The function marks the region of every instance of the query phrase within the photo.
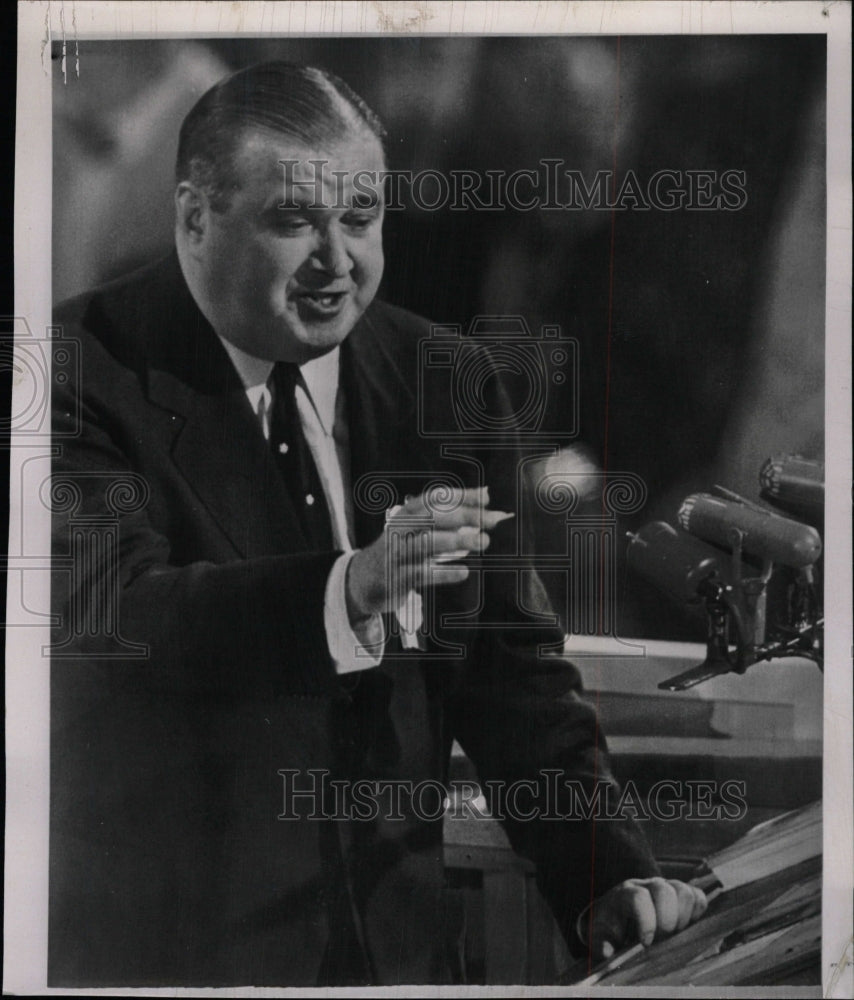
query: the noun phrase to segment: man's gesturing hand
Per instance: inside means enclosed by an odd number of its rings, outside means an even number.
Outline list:
[[[589,940],[594,958],[598,960],[609,958],[615,950],[638,941],[647,946],[658,939],[680,931],[703,914],[707,907],[706,895],[701,889],[676,880],[658,878],[630,879],[613,888],[593,903],[592,911],[581,917],[579,930],[583,939]]]
[[[410,499],[392,516],[382,535],[371,545],[355,553],[349,565],[346,582],[347,606],[351,621],[393,609],[394,603],[409,590],[420,591],[423,587],[463,582],[470,572],[465,565],[442,561],[442,557],[459,559],[472,552],[483,552],[489,545],[489,531],[513,514],[488,510],[488,487],[476,489],[442,491],[440,503],[434,491]],[[404,525],[405,520],[414,522],[411,528]],[[395,519],[401,530],[395,528]]]

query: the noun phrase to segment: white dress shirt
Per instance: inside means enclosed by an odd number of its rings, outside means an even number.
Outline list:
[[[347,611],[345,583],[347,569],[354,553],[352,543],[352,510],[345,475],[349,465],[349,436],[344,411],[345,402],[339,386],[339,347],[330,352],[299,367],[303,382],[296,385],[295,396],[303,432],[315,462],[332,523],[333,543],[343,553],[334,563],[327,581],[324,602],[324,623],[330,655],[339,674],[362,670],[377,666],[383,656],[386,635],[381,615],[374,615],[352,628]],[[268,383],[274,363],[251,356],[224,339],[220,339],[242,381],[253,410],[257,415],[264,438],[269,440],[272,396]]]

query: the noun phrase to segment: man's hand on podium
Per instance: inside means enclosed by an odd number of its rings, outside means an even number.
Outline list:
[[[705,892],[698,887],[679,881],[657,877],[644,879],[629,879],[616,886],[597,899],[579,920],[579,932],[582,940],[589,942],[594,961],[607,960],[619,949],[637,943],[648,946],[654,941],[682,930],[705,913],[708,904]]]

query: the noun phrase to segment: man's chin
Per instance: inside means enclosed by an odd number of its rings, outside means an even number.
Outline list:
[[[319,356],[332,350],[344,341],[358,321],[362,313],[353,310],[348,311],[326,321],[304,324],[298,338],[307,355],[313,357]]]

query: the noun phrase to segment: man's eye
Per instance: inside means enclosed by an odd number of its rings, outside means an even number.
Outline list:
[[[302,216],[280,213],[276,218],[276,228],[280,231],[286,233],[297,233],[302,232],[311,226],[311,221]]]
[[[347,213],[342,220],[347,227],[356,230],[362,230],[367,228],[377,220],[377,212],[353,213]]]

